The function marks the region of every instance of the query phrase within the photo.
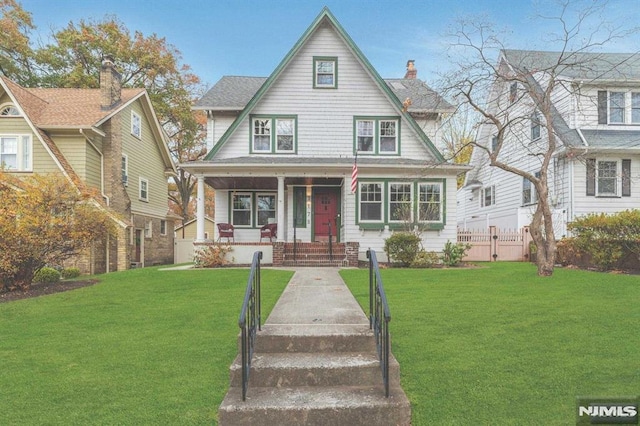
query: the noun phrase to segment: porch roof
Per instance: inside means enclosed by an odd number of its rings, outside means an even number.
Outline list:
[[[245,173],[250,176],[266,176],[287,175],[306,176],[310,175],[323,176],[330,174],[343,176],[345,172],[350,172],[354,162],[354,157],[302,157],[280,156],[245,156],[223,159],[215,158],[211,160],[182,163],[178,166],[193,174],[202,174],[206,176],[226,176],[232,173]],[[427,162],[420,160],[398,157],[373,157],[363,156],[357,158],[357,163],[360,173],[365,172],[370,169],[389,172],[411,170],[416,171],[430,169],[442,174],[453,175],[469,170],[471,166],[448,163]]]

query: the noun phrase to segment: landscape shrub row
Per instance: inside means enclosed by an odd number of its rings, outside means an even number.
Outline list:
[[[577,219],[568,225],[568,229],[572,232],[573,237],[564,239],[558,243],[558,262],[564,265],[571,264],[585,268],[594,268],[604,271],[615,269],[640,269],[640,210],[627,210],[615,214],[593,213]]]

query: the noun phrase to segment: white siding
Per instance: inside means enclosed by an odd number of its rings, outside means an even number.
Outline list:
[[[297,115],[298,156],[352,157],[354,140],[353,128],[355,116],[400,116],[399,112],[394,108],[386,96],[336,33],[324,26],[315,33],[274,83],[268,92],[254,109],[251,114]],[[313,57],[326,56],[337,57],[338,64],[337,81],[338,89],[313,89]],[[247,117],[217,155],[217,159],[245,156],[249,154],[250,134],[249,116]],[[401,125],[401,155],[410,158],[430,157],[428,151],[415,136],[407,122],[403,121]]]

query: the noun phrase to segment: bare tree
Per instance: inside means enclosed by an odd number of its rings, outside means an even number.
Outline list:
[[[458,71],[452,74],[445,84],[447,95],[462,100],[479,114],[481,120],[477,140],[469,142],[474,146],[474,157],[481,158],[489,165],[520,176],[530,181],[539,197],[531,224],[531,235],[537,247],[537,266],[539,275],[548,276],[553,274],[556,249],[552,206],[549,195],[550,169],[553,157],[575,132],[569,128],[555,106],[563,96],[575,96],[576,89],[566,77],[566,70],[579,68],[590,69],[597,57],[592,54],[615,39],[627,36],[630,31],[617,26],[612,26],[600,19],[600,11],[607,5],[593,2],[584,7],[569,1],[560,2],[558,12],[553,16],[538,16],[543,20],[557,24],[558,33],[545,41],[557,52],[540,52],[505,49],[504,36],[497,32],[492,25],[474,21],[462,21],[454,36],[453,53],[459,54],[457,62]],[[530,167],[533,161],[536,165],[536,172]],[[620,64],[610,63],[612,70]]]

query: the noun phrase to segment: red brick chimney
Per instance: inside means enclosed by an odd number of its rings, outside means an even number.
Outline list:
[[[404,77],[406,79],[416,79],[417,75],[417,70],[414,66],[415,60],[408,60],[407,63],[407,69],[406,73]]]
[[[121,101],[121,75],[115,68],[113,58],[109,56],[105,56],[102,61],[100,76],[101,110],[108,110]]]

